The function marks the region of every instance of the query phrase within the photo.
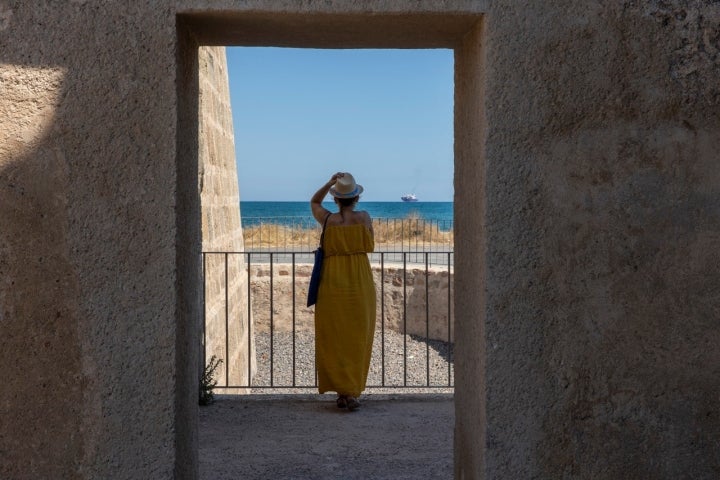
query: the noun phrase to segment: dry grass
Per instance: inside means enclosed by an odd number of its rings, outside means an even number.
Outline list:
[[[260,224],[260,225],[244,228],[243,231],[244,241],[246,246],[261,247],[301,246],[317,244],[319,240],[319,229],[311,228],[293,227],[275,224]]]
[[[418,214],[412,214],[402,219],[382,219],[373,221],[373,227],[376,245],[416,244],[452,245],[454,240],[453,231],[441,231],[438,224],[421,219]],[[320,228],[305,228],[301,226],[295,227],[268,223],[245,228],[243,232],[246,246],[252,248],[314,246],[319,242]]]
[[[432,244],[453,245],[453,231],[441,231],[437,223],[429,222],[420,218],[417,214],[412,213],[403,219],[393,219],[377,220],[373,222],[373,227],[376,244],[426,243]]]

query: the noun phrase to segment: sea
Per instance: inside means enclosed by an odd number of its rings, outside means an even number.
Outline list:
[[[453,202],[366,202],[361,200],[355,208],[367,211],[373,219],[402,219],[414,214],[424,220],[439,224],[452,230],[453,218]],[[313,221],[308,200],[296,202],[290,201],[240,201],[242,225],[246,227],[268,222],[289,225],[297,224],[299,220],[304,218],[308,221]],[[337,211],[337,206],[332,202],[324,202],[323,204],[329,211]]]

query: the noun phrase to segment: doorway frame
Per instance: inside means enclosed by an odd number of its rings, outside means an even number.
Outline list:
[[[415,2],[407,2],[407,10],[377,11],[355,11],[349,6],[342,11],[301,11],[217,10],[177,13],[177,146],[176,159],[177,215],[177,264],[179,288],[176,364],[177,383],[175,417],[176,442],[175,477],[196,478],[198,474],[197,374],[200,362],[201,277],[200,201],[198,183],[199,108],[198,49],[202,46],[247,46],[341,49],[367,48],[382,49],[413,49],[446,48],[454,50],[454,213],[456,266],[454,305],[456,332],[455,357],[455,427],[454,458],[456,478],[482,478],[485,446],[485,278],[486,239],[483,227],[485,222],[485,142],[487,129],[484,105],[484,83],[486,50],[484,38],[486,20],[481,10],[421,11]]]

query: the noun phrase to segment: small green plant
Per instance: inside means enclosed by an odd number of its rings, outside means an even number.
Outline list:
[[[200,380],[199,399],[199,405],[203,406],[212,404],[214,400],[213,388],[217,385],[217,380],[214,379],[216,369],[223,363],[222,359],[218,359],[214,354],[210,359],[208,364],[204,368],[204,370]]]

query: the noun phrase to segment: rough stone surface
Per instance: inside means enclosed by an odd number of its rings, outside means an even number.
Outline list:
[[[455,369],[456,401],[457,411],[455,429],[455,477],[459,479],[494,478],[486,473],[486,399],[487,395],[486,348],[486,332],[488,287],[487,242],[485,219],[488,200],[483,187],[486,183],[483,149],[487,128],[483,105],[485,66],[484,21],[480,21],[466,36],[462,44],[455,49],[455,196],[454,200],[455,270],[455,314],[456,322]],[[476,445],[476,448],[464,448],[463,445]]]
[[[456,47],[455,258],[456,383],[455,477],[459,478],[624,478],[630,471],[639,478],[717,478],[719,473],[720,319],[720,171],[716,155],[720,148],[719,3],[695,0],[513,2],[509,0],[367,1],[176,0],[35,2],[4,0],[0,4],[0,342],[3,378],[0,400],[0,476],[4,478],[196,478],[198,473],[196,402],[201,269],[199,169],[198,47],[203,43],[324,47]]]
[[[510,2],[495,2],[486,24],[485,156],[486,298],[485,316],[486,474],[488,478],[716,478],[720,473],[717,439],[720,431],[720,351],[712,346],[720,342],[720,206],[720,59],[718,52],[720,6],[716,2],[666,1],[600,3],[563,1],[512,8]],[[457,246],[456,261],[462,265],[463,255]],[[510,25],[523,25],[520,34]]]
[[[109,2],[44,2],[0,1],[0,129],[2,133],[0,167],[0,345],[3,386],[0,390],[0,478],[116,478],[135,474],[145,478],[171,478],[174,473],[179,452],[192,438],[193,417],[177,424],[175,414],[186,402],[183,372],[178,372],[178,360],[191,351],[178,351],[178,324],[197,314],[180,306],[182,256],[176,218],[180,204],[177,193],[174,22],[170,9],[147,2],[120,5]]]
[[[202,252],[240,252],[244,250],[240,213],[240,203],[226,55],[224,47],[202,47],[198,50],[199,66],[199,181],[202,223]],[[222,368],[227,370],[227,375],[218,376],[218,385],[225,385],[227,381],[233,384],[246,384],[254,366],[248,367],[248,335],[251,318],[248,313],[247,288],[247,279],[244,255],[205,255],[203,271],[204,278],[205,330],[204,334],[205,348],[201,359],[207,364],[214,356],[223,361]]]
[[[0,394],[0,478],[10,478],[22,472],[77,472],[75,468],[63,469],[66,459],[82,459],[86,441],[77,433],[87,379],[82,376],[83,364],[82,341],[78,332],[78,306],[74,301],[79,289],[77,278],[73,273],[72,253],[68,244],[67,199],[63,196],[70,182],[67,161],[61,152],[48,145],[46,139],[56,119],[56,109],[63,92],[65,72],[61,67],[22,66],[6,65],[0,71],[0,111],[5,120],[0,119],[0,300],[0,365],[3,386]],[[14,128],[6,128],[7,118],[11,113],[16,120]],[[19,406],[24,413],[17,424],[13,418]],[[25,181],[28,176],[35,178],[34,182]],[[47,452],[38,458],[37,452]]]

